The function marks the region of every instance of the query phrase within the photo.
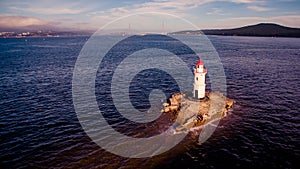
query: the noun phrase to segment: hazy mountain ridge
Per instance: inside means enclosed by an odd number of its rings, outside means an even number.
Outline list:
[[[170,33],[171,34],[201,34],[203,33],[207,35],[213,35],[234,36],[252,36],[273,37],[300,37],[300,28],[293,28],[282,26],[277,24],[269,23],[259,23],[261,24],[247,26],[238,28],[230,29],[214,29],[204,30],[186,31],[182,31]]]

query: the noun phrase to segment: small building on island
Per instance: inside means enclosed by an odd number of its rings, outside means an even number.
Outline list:
[[[206,85],[205,80],[205,76],[207,72],[207,69],[204,68],[204,66],[203,62],[199,59],[196,65],[196,68],[194,68],[194,84],[193,97],[197,99],[201,99],[205,97],[205,89]]]

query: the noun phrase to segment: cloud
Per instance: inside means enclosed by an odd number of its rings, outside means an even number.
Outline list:
[[[57,19],[40,19],[32,17],[25,17],[21,19],[13,18],[14,21],[10,23],[2,23],[3,19],[1,17],[0,26],[9,24],[19,26],[23,24],[42,25],[49,25],[58,22],[54,25],[62,25],[66,27],[82,28],[86,27],[95,28],[95,29],[115,19],[136,13],[145,13],[149,12],[166,13],[177,16],[182,18],[186,18],[199,24],[201,20],[205,20],[206,23],[202,25],[206,27],[223,26],[240,26],[246,24],[248,22],[253,23],[270,21],[278,21],[287,25],[297,25],[293,16],[297,16],[298,12],[286,14],[282,13],[277,15],[287,15],[290,17],[275,17],[271,18],[263,17],[243,17],[242,19],[236,18],[228,18],[221,20],[208,21],[200,15],[194,15],[191,11],[195,12],[198,7],[211,3],[211,5],[207,5],[206,8],[212,6],[209,12],[205,13],[208,15],[214,15],[223,16],[228,15],[222,11],[228,8],[219,6],[215,8],[214,3],[223,2],[234,3],[240,6],[248,8],[249,12],[263,12],[275,9],[267,7],[267,0],[157,0],[135,3],[127,2],[117,5],[112,2],[103,3],[93,2],[88,2],[81,0],[74,2],[64,0],[42,1],[33,0],[31,3],[24,1],[7,1],[6,8],[10,10],[14,15],[23,15],[44,17],[51,18],[55,18]],[[63,21],[57,18],[61,17],[60,15],[68,15],[63,17],[68,17],[72,20]],[[152,19],[143,17],[145,18],[138,18],[140,22],[145,23]],[[280,18],[287,18],[286,22]],[[280,1],[290,1],[288,0],[277,0]],[[167,25],[169,21],[165,20]],[[132,24],[132,28],[136,25]],[[9,22],[9,19],[4,22]],[[287,23],[293,23],[291,24],[285,24]]]
[[[53,0],[49,1],[45,0],[40,0],[22,1],[18,0],[20,1],[5,1],[1,4],[4,6],[10,11],[12,11],[19,14],[20,12],[23,13],[37,14],[50,15],[54,15],[75,14],[80,14],[89,10],[92,8],[90,4],[85,2],[86,1],[75,1],[75,2],[63,0]]]
[[[141,7],[147,7],[154,8],[160,10],[167,10],[172,9],[176,10],[183,11],[195,8],[201,5],[211,2],[215,1],[213,0],[203,0],[201,1],[197,0],[158,0],[151,2],[147,2],[141,5]]]
[[[247,8],[255,11],[262,12],[273,10],[274,9],[260,6],[256,6],[252,5],[254,6],[248,6]]]
[[[46,21],[41,19],[29,17],[19,16],[7,16],[4,15],[0,16],[0,26],[3,27],[23,27],[35,25],[46,25],[50,23]]]
[[[107,19],[111,19],[134,13],[149,12],[158,12],[167,13],[182,17],[186,17],[189,16],[189,11],[203,5],[214,2],[218,2],[222,1],[224,2],[239,3],[250,5],[248,8],[254,10],[259,11],[257,10],[261,11],[272,10],[269,8],[259,6],[255,6],[255,5],[264,3],[266,1],[262,0],[200,0],[153,0],[155,1],[145,2],[143,3],[126,6],[113,8],[108,9],[104,11],[95,12],[91,12],[87,15],[91,16],[95,16],[98,20],[100,18]],[[206,14],[211,15],[226,15],[222,12],[221,8],[212,8],[212,12],[209,12]]]
[[[263,7],[265,6],[262,6],[266,4],[266,0],[228,0],[230,2],[237,3],[241,3],[246,4],[247,8],[254,11],[261,12],[269,11],[273,10],[273,8]],[[226,0],[224,0],[226,1],[228,1]]]
[[[282,15],[284,16],[265,17],[244,17],[230,18],[222,19],[218,20],[219,22],[220,23],[227,27],[238,27],[242,25],[248,25],[260,23],[262,22],[267,23],[275,23],[280,24],[285,26],[296,27],[300,28],[300,22],[294,22],[300,20],[300,15]]]
[[[19,16],[0,15],[0,29],[3,30],[11,31],[26,30],[30,31],[43,30],[69,30],[67,29],[62,27],[63,19],[42,19],[33,17]]]
[[[28,12],[39,14],[51,15],[66,14],[79,14],[86,11],[85,9],[78,9],[62,8],[57,7],[55,8],[24,8],[14,7],[10,7],[10,10],[15,10],[19,11]]]
[[[136,4],[129,6],[113,8],[104,11],[98,12],[91,12],[90,15],[94,15],[96,14],[100,15],[115,16],[115,17],[122,16],[134,13],[149,12],[159,12],[168,13],[181,16],[186,15],[187,10],[193,9],[201,5],[211,2],[215,1],[213,0],[201,0],[203,1],[195,0],[153,0],[155,1],[140,3],[142,4]]]
[[[225,15],[227,14],[223,13],[222,9],[218,8],[212,8],[211,11],[206,13],[208,15]]]
[[[116,19],[124,16],[128,16],[134,14],[139,14],[141,15],[129,17],[134,19],[133,21],[128,18],[121,19],[125,22],[121,24],[121,22],[122,21],[118,21],[120,24],[116,24],[115,28],[116,27],[129,28],[128,24],[130,23],[132,28],[136,30],[147,29],[162,29],[162,22],[167,22],[165,27],[166,31],[174,21],[166,16],[165,14],[168,14],[183,18],[186,17],[187,19],[189,15],[189,10],[196,8],[201,5],[207,3],[214,1],[212,0],[205,0],[201,1],[197,0],[156,0],[147,2],[125,6],[118,7],[112,8],[102,11],[96,12],[91,12],[87,14],[91,18],[91,22],[95,25],[100,27]],[[177,29],[176,25],[171,29]],[[143,13],[149,13],[147,14],[141,14]]]
[[[228,0],[228,1],[236,3],[253,3],[258,1],[256,0]]]
[[[201,24],[200,21],[204,19],[200,17],[202,16],[197,16],[193,15],[190,11],[196,9],[201,6],[211,3],[216,2],[225,2],[239,4],[244,4],[246,7],[250,5],[253,11],[254,9],[263,11],[269,10],[269,9],[261,7],[265,4],[265,0],[200,0],[156,0],[147,2],[125,6],[107,9],[107,10],[96,12],[94,11],[89,13],[88,16],[92,18],[91,21],[95,26],[102,26],[107,23],[121,17],[129,15],[136,13],[155,12],[162,13],[166,13],[177,16],[183,18],[187,18],[195,23]],[[223,12],[222,7],[215,7],[205,14],[208,15],[216,15],[221,16],[230,15]],[[143,23],[150,22],[150,18],[139,18]],[[213,22],[209,22],[213,26],[217,25]],[[202,25],[206,27],[208,24]],[[257,6],[261,8],[258,8],[253,6]],[[169,24],[168,20],[166,24]],[[160,18],[156,20],[161,20]]]

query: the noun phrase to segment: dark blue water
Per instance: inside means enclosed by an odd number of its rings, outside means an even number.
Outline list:
[[[86,37],[54,38],[0,39],[0,108],[1,112],[0,125],[0,160],[1,168],[126,168],[252,168],[256,167],[275,168],[295,168],[299,165],[300,149],[299,115],[300,105],[300,39],[284,38],[230,37],[210,36],[211,40],[218,52],[224,67],[227,80],[227,96],[236,100],[236,104],[231,114],[221,121],[217,129],[209,140],[199,146],[192,137],[168,152],[153,158],[145,159],[128,159],[114,155],[103,150],[90,140],[81,127],[74,109],[72,99],[72,75],[77,56],[87,39]],[[187,58],[188,62],[193,63],[193,59]]]

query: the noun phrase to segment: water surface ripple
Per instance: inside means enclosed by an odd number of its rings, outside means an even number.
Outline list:
[[[88,37],[56,38],[47,38],[9,39],[0,39],[0,108],[1,112],[0,129],[0,162],[1,168],[122,168],[252,168],[256,167],[275,168],[296,168],[299,164],[300,150],[299,140],[300,80],[300,39],[292,38],[229,37],[208,36],[218,51],[226,72],[228,97],[235,99],[237,103],[230,115],[223,119],[211,138],[201,145],[189,140],[193,140],[193,136],[187,137],[185,141],[168,152],[150,159],[128,159],[116,156],[105,151],[92,142],[82,129],[78,121],[73,107],[71,86],[73,69],[79,52],[86,41]],[[115,124],[121,128],[129,125],[117,120]],[[151,126],[141,126],[138,130],[143,131]],[[139,134],[131,131],[127,131],[129,135]],[[189,60],[190,64],[196,61]],[[161,131],[166,130],[162,126]]]

